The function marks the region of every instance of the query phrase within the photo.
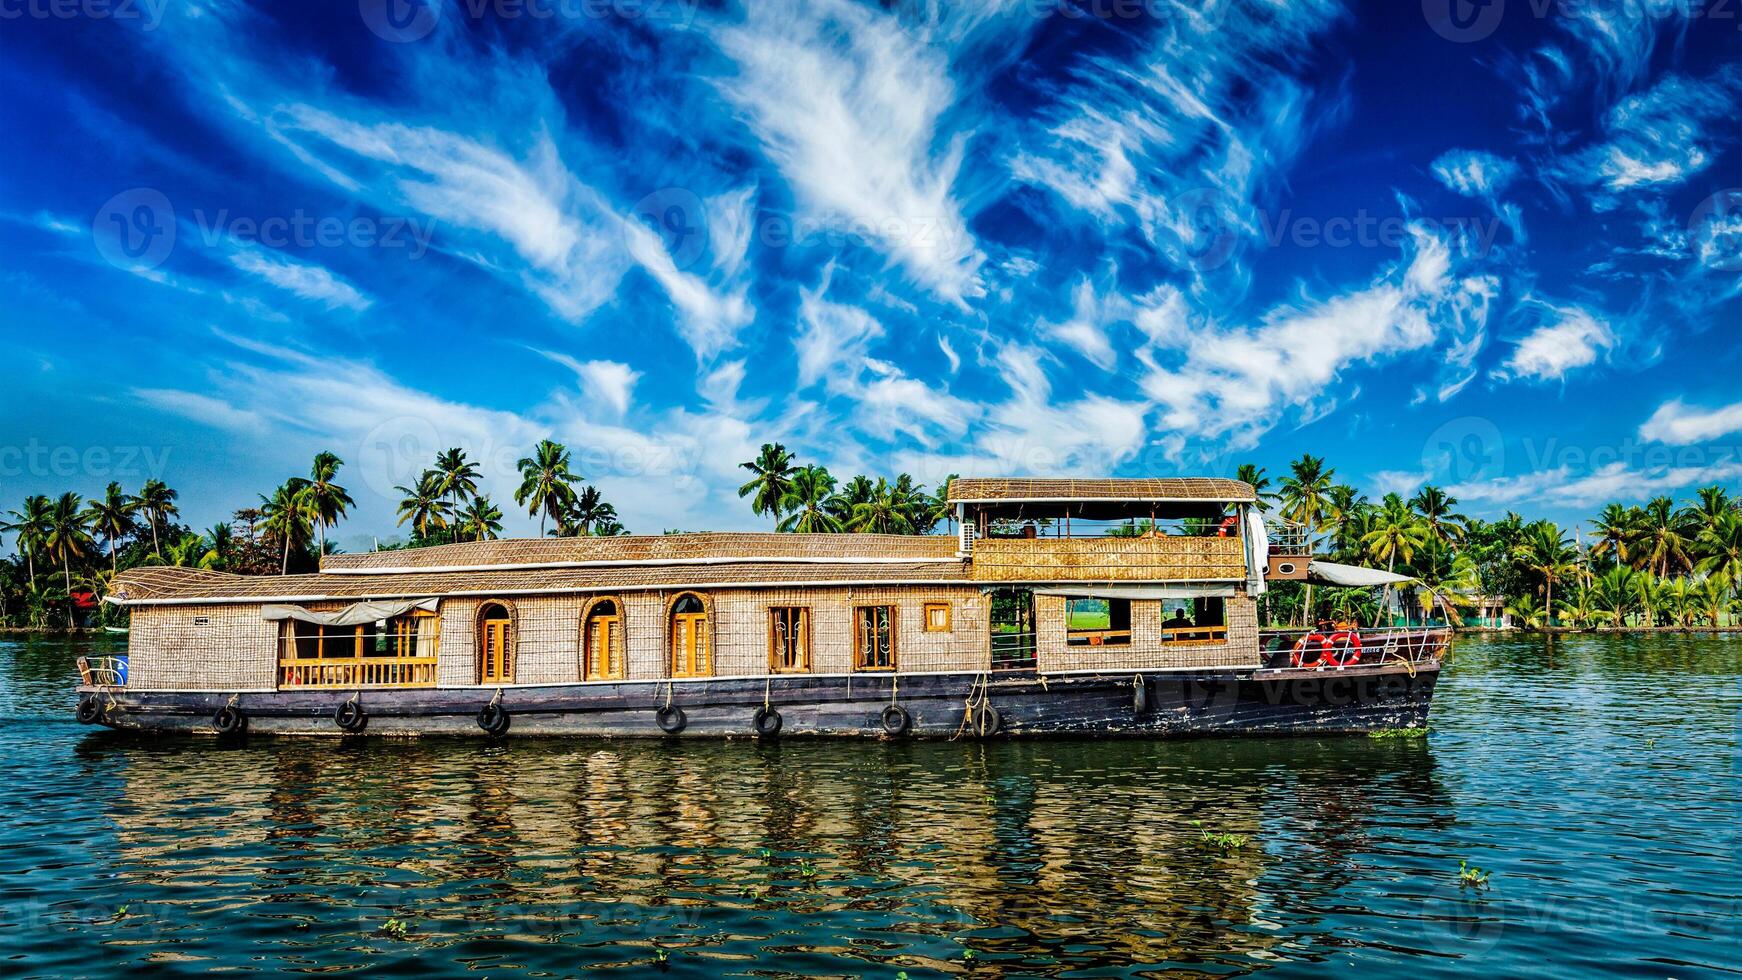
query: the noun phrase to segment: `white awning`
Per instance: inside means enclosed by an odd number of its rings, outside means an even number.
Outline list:
[[[1058,596],[1069,598],[1094,598],[1140,600],[1183,600],[1212,597],[1233,597],[1237,591],[1233,584],[1174,583],[1170,584],[1125,584],[1114,586],[1061,586],[1033,589],[1033,595]]]
[[[262,618],[267,621],[295,620],[314,624],[339,627],[356,626],[390,619],[418,609],[435,613],[439,600],[434,598],[417,600],[369,601],[355,603],[335,612],[315,612],[296,605],[266,605],[262,607]]]
[[[1379,586],[1405,583],[1415,581],[1412,577],[1376,569],[1328,562],[1315,559],[1310,561],[1308,568],[1309,579],[1320,583],[1348,587]]]

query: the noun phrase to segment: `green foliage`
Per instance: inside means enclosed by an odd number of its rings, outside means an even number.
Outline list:
[[[1485,889],[1489,887],[1490,872],[1467,864],[1465,860],[1460,859],[1458,877],[1460,887],[1465,888]]]

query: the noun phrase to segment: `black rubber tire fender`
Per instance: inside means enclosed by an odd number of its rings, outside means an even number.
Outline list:
[[[492,737],[501,737],[508,733],[511,723],[511,717],[508,711],[498,702],[492,701],[481,708],[476,719],[479,727]]]
[[[1147,713],[1150,707],[1150,695],[1147,680],[1140,678],[1134,684],[1132,703],[1133,714],[1141,715]]]
[[[999,733],[1003,725],[1003,719],[998,709],[987,703],[976,715],[974,727],[976,735],[983,737],[991,736]]]
[[[774,737],[780,733],[783,723],[783,719],[779,711],[771,706],[758,707],[753,717],[753,727],[757,735],[764,737]]]
[[[656,710],[656,723],[663,732],[674,735],[683,731],[687,725],[687,717],[682,708],[674,705],[667,705]]]
[[[99,699],[91,695],[87,695],[79,699],[76,711],[76,720],[82,724],[94,724],[101,720],[104,713],[103,706]]]
[[[245,732],[247,727],[247,715],[239,706],[226,704],[215,713],[211,723],[214,730],[221,736],[239,735]]]
[[[350,733],[362,732],[366,728],[369,719],[366,711],[358,701],[352,699],[340,704],[335,711],[334,716],[335,722],[341,730]]]
[[[911,714],[901,705],[892,703],[884,708],[880,715],[880,725],[885,735],[897,738],[904,736],[911,731],[913,720]]]

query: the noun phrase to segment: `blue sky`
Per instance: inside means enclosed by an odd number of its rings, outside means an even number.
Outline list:
[[[351,549],[393,532],[394,488],[449,444],[468,448],[506,511],[516,459],[545,435],[567,442],[634,531],[758,526],[734,491],[757,444],[776,440],[842,474],[1225,474],[1248,459],[1277,472],[1308,450],[1372,495],[1438,482],[1478,515],[1513,509],[1572,521],[1599,504],[1742,478],[1737,329],[1742,275],[1742,182],[1735,111],[1742,87],[1742,10],[1689,3],[1412,0],[1345,7],[1327,0],[1178,4],[1149,0],[1037,0],[976,4],[698,3],[691,0],[357,0],[264,6],[136,0],[127,6],[10,4],[1,20],[0,321],[0,493],[6,498],[160,476],[183,491],[186,519],[208,526],[332,448],[359,507],[337,538]]]

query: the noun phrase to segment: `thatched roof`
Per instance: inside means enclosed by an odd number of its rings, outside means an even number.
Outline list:
[[[966,583],[969,577],[966,563],[952,559],[948,561],[853,563],[744,562],[698,566],[645,564],[612,566],[523,568],[479,571],[404,571],[392,573],[247,576],[189,568],[158,566],[132,569],[119,576],[109,598],[121,604],[247,602],[309,602],[333,599],[417,598],[462,595],[489,596],[610,592],[686,588],[736,588],[814,585],[869,585]]]
[[[1068,479],[980,478],[959,478],[950,482],[946,499],[951,503],[1114,501],[1135,502],[1250,502],[1256,499],[1252,485],[1236,480],[1213,478]]]
[[[661,535],[516,539],[461,543],[413,549],[325,556],[321,571],[339,574],[402,572],[415,569],[474,569],[504,567],[573,567],[638,563],[705,564],[772,562],[829,562],[954,560],[958,541],[952,536],[930,535],[737,533],[710,532]]]

